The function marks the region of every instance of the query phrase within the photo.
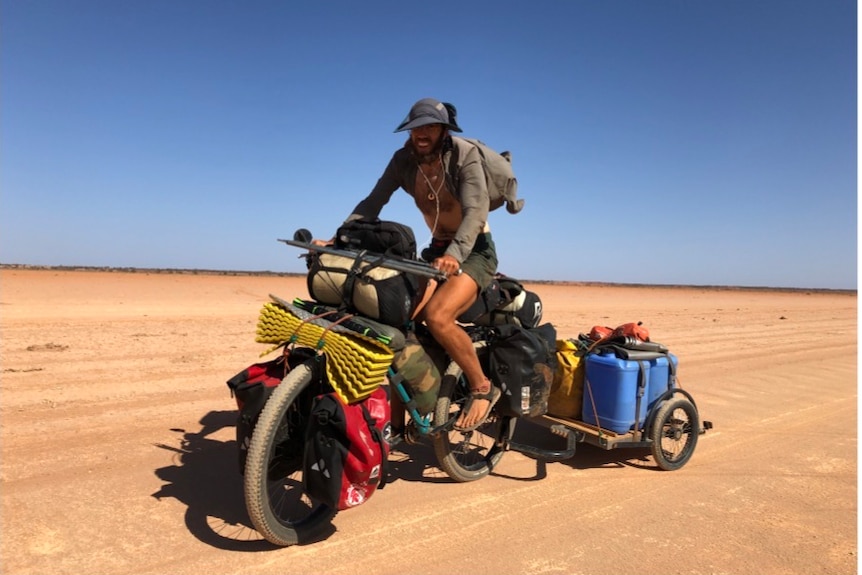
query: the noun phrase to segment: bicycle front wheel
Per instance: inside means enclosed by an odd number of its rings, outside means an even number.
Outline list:
[[[306,427],[314,392],[310,385],[314,379],[314,367],[308,362],[295,366],[273,392],[261,413],[249,446],[244,479],[244,491],[247,510],[254,527],[267,540],[277,545],[286,546],[313,540],[327,529],[337,510],[308,498],[303,489],[303,457]]]
[[[503,456],[506,445],[513,435],[516,422],[515,418],[499,416],[496,412],[492,412],[484,423],[478,429],[468,432],[462,432],[452,429],[447,432],[442,432],[433,438],[434,451],[440,467],[449,477],[458,482],[468,482],[483,478],[495,467]],[[461,369],[456,363],[451,362],[443,378],[434,416],[434,427],[445,424],[458,417],[469,396],[469,387]]]

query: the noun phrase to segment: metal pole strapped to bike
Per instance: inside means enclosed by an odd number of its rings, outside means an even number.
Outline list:
[[[393,270],[441,281],[445,281],[447,277],[445,273],[432,267],[428,263],[359,250],[349,250],[311,243],[310,237],[301,232],[308,230],[298,230],[292,240],[284,239],[277,240],[288,245],[326,254],[357,259],[373,267],[382,266]]]

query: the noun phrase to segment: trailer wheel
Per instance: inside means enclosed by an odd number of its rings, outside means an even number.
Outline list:
[[[692,455],[697,443],[699,432],[699,415],[693,403],[684,397],[676,397],[667,401],[661,406],[656,415],[651,430],[650,437],[652,441],[652,453],[658,466],[664,470],[672,471],[680,468],[688,462]]]

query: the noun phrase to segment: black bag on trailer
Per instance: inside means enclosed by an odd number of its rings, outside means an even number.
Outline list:
[[[550,322],[534,328],[527,328],[513,324],[505,324],[494,327],[489,356],[489,375],[493,383],[499,387],[503,394],[496,407],[499,413],[506,416],[522,416],[535,417],[547,413],[548,400],[556,369],[556,330]]]

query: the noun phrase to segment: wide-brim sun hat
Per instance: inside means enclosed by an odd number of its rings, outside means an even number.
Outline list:
[[[462,131],[457,124],[456,117],[456,110],[454,106],[450,104],[444,103],[432,98],[423,98],[415,103],[408,114],[395,130],[396,133],[402,131],[411,130],[423,126],[431,124],[443,124],[450,130],[456,132]]]

